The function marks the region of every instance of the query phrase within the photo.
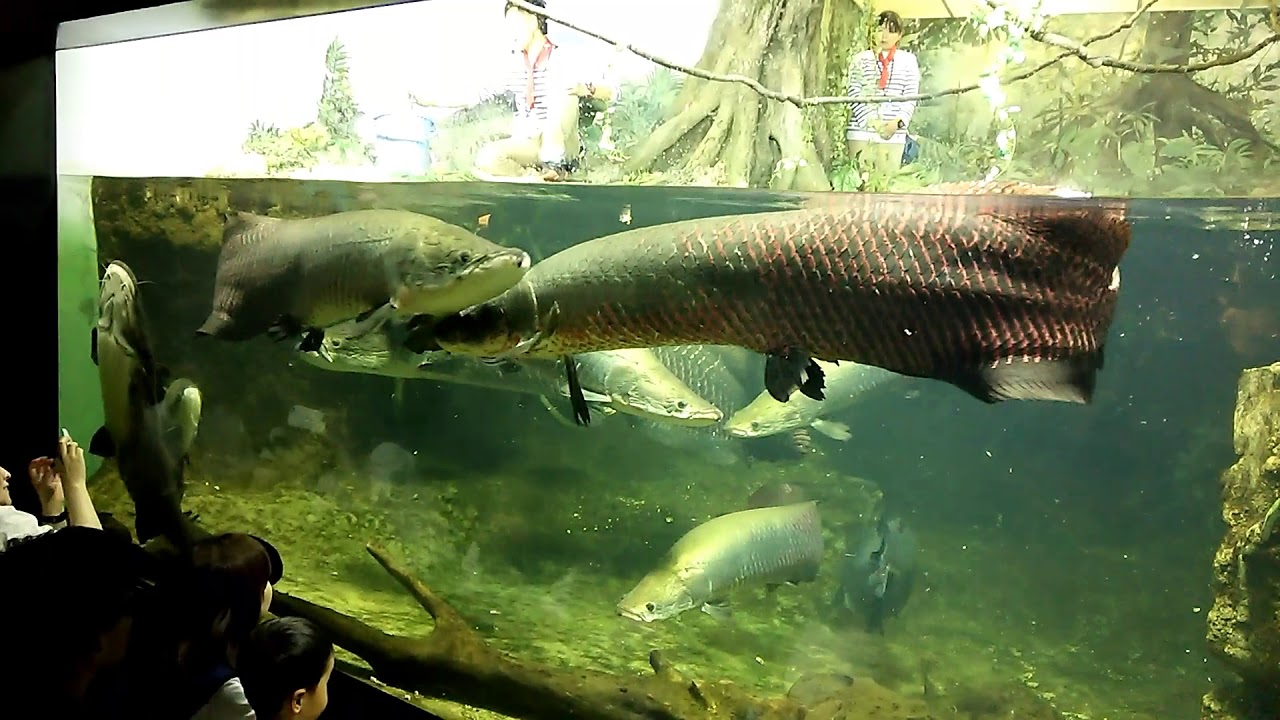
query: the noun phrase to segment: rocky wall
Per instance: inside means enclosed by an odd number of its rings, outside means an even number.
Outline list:
[[[1245,370],[1240,379],[1234,419],[1234,448],[1240,459],[1222,475],[1222,516],[1227,528],[1213,565],[1214,603],[1208,617],[1208,640],[1211,652],[1231,669],[1237,677],[1219,684],[1203,699],[1203,720],[1251,720],[1280,717],[1280,526],[1280,426],[1280,362],[1270,366]]]

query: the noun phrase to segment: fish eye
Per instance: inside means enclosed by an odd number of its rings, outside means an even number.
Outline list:
[[[751,429],[753,430],[757,430],[761,427],[759,421],[752,421],[750,424]]]
[[[645,606],[646,610],[652,612],[656,610],[656,605],[652,602],[648,602]]]
[[[677,409],[682,410],[687,409],[688,405],[687,401],[681,400],[677,400],[676,405]]]
[[[460,264],[468,264],[471,260],[471,254],[465,251],[458,254],[458,260]]]

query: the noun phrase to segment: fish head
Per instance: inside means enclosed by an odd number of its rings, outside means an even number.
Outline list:
[[[695,602],[676,573],[664,568],[650,573],[619,601],[616,608],[619,615],[641,622],[650,622],[667,619],[678,615],[695,607]]]
[[[100,285],[97,320],[97,330],[99,334],[122,336],[129,334],[133,328],[139,325],[140,309],[138,299],[138,282],[132,270],[122,261],[113,261],[106,267]]]
[[[613,406],[620,411],[658,422],[690,427],[702,427],[716,424],[723,419],[722,411],[688,387],[646,347],[593,353],[595,361],[601,364],[600,371],[591,374],[599,380],[599,386],[594,388],[611,399]]]
[[[394,250],[387,254],[388,269],[396,292],[394,299],[397,309],[403,314],[440,316],[456,312],[497,297],[520,281],[532,265],[531,257],[524,250],[499,245],[455,226],[440,223],[425,225],[393,244]]]
[[[748,405],[732,415],[726,423],[725,428],[731,436],[739,438],[761,438],[804,427],[807,422],[799,407],[791,402],[783,403],[776,400],[768,392],[764,392]]]
[[[462,311],[444,316],[435,323],[431,331],[435,342],[441,349],[456,353],[486,357],[501,356],[513,350],[524,340],[535,336],[537,332],[536,322],[522,323],[518,319],[522,315],[507,302],[508,294],[500,298],[470,307]]]

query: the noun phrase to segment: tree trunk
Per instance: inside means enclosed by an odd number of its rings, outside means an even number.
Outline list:
[[[689,77],[676,101],[674,114],[637,148],[624,168],[629,172],[662,169],[699,174],[718,168],[729,186],[767,185],[778,190],[831,190],[826,168],[842,154],[845,107],[803,109],[763,98],[742,84],[713,82]],[[737,74],[756,79],[767,87],[796,95],[843,94],[850,51],[860,46],[861,12],[853,0],[724,0],[698,67],[719,74]]]
[[[1121,107],[1135,113],[1147,112],[1154,116],[1157,137],[1173,138],[1198,130],[1205,142],[1225,151],[1233,140],[1244,139],[1261,155],[1271,154],[1279,149],[1259,131],[1249,118],[1247,110],[1235,101],[1200,84],[1191,74],[1135,74],[1124,83],[1119,94]],[[1191,12],[1159,12],[1150,14],[1140,61],[1151,63],[1190,63],[1191,40],[1195,14]]]

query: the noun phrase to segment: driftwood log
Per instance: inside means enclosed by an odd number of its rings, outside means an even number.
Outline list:
[[[369,546],[368,551],[418,602],[434,620],[434,628],[426,637],[411,638],[388,634],[351,617],[283,593],[275,594],[271,609],[274,614],[303,617],[317,624],[340,646],[367,661],[380,681],[398,688],[531,720],[694,720],[798,720],[807,716],[804,707],[794,698],[758,699],[724,681],[706,684],[684,678],[655,650],[649,656],[653,676],[625,676],[578,668],[560,668],[511,658],[489,646],[454,608],[377,547]]]

